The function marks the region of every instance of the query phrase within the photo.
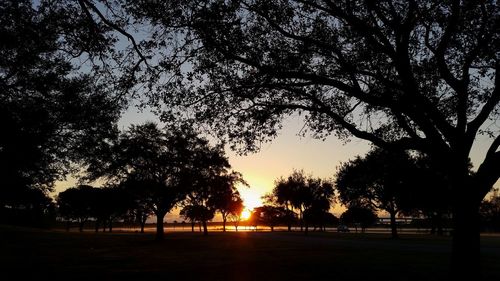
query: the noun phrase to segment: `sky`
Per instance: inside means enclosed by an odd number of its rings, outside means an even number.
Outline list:
[[[233,170],[242,173],[249,186],[248,188],[243,186],[238,187],[241,195],[245,202],[245,207],[250,210],[260,205],[262,196],[272,190],[275,180],[281,177],[286,177],[295,170],[301,170],[316,177],[331,179],[335,173],[337,166],[342,162],[350,159],[357,155],[364,155],[370,148],[368,142],[357,139],[353,139],[345,145],[341,141],[331,137],[324,141],[306,137],[299,137],[298,134],[303,125],[299,118],[290,118],[285,121],[283,129],[278,137],[271,142],[262,145],[261,150],[257,153],[242,156],[226,148],[226,153]],[[148,111],[140,111],[132,106],[124,114],[119,123],[119,128],[124,131],[132,124],[141,124],[147,121],[159,122],[157,117]],[[76,182],[72,177],[65,181],[57,182],[54,195],[70,187],[75,186]],[[332,211],[337,215],[341,214],[344,209],[336,202]],[[167,216],[167,220],[172,219],[178,219],[176,212]]]
[[[347,144],[330,136],[324,141],[311,138],[297,136],[303,125],[299,117],[290,117],[285,122],[283,128],[278,137],[271,142],[262,145],[259,152],[241,156],[227,148],[226,153],[233,170],[242,173],[250,187],[239,186],[238,190],[245,202],[246,208],[251,209],[260,205],[262,196],[272,190],[275,180],[281,177],[286,177],[295,170],[301,170],[316,177],[331,179],[336,171],[336,167],[342,162],[347,161],[357,155],[364,155],[370,148],[369,142],[357,139],[352,139]],[[124,130],[131,124],[139,124],[148,121],[160,122],[155,115],[147,111],[140,112],[134,108],[130,108],[123,116],[119,124],[120,129]],[[344,209],[336,203],[332,211],[339,215]]]
[[[239,187],[240,193],[245,202],[246,207],[251,210],[260,204],[260,197],[272,190],[275,179],[288,176],[295,169],[301,169],[315,177],[328,178],[332,179],[339,164],[353,158],[357,155],[364,155],[370,148],[369,142],[354,138],[345,143],[332,136],[323,141],[307,137],[297,136],[303,124],[298,117],[291,117],[286,120],[283,128],[278,137],[271,142],[262,145],[260,152],[255,153],[244,156],[238,155],[227,148],[226,152],[233,170],[240,172],[251,187]],[[131,107],[124,114],[119,123],[120,129],[124,130],[128,128],[130,124],[139,124],[149,121],[159,122],[157,117],[148,111],[139,112],[137,108]],[[472,161],[476,168],[482,160],[491,140],[484,138],[478,138],[471,154]],[[56,186],[56,193],[75,185],[73,178],[67,181],[58,182]],[[338,216],[346,209],[339,203],[335,203],[332,212]],[[166,221],[179,220],[178,212],[174,211],[166,216]],[[500,188],[500,181],[495,186]]]

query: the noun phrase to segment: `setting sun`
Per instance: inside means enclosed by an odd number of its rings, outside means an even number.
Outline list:
[[[242,211],[241,215],[241,219],[244,220],[248,220],[251,216],[251,211],[247,209],[246,209]]]
[[[262,204],[261,196],[262,196],[261,192],[256,188],[239,188],[240,195],[243,200],[244,207],[248,210],[253,210],[253,208],[261,206]]]

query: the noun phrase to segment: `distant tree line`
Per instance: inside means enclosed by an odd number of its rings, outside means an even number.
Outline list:
[[[243,203],[236,188],[237,183],[247,185],[240,173],[229,170],[230,166],[221,145],[212,147],[206,139],[201,137],[187,126],[165,128],[161,129],[154,123],[146,123],[142,125],[132,125],[129,129],[98,149],[86,159],[86,174],[85,179],[89,181],[100,180],[105,182],[109,188],[98,189],[82,186],[64,191],[58,196],[58,205],[63,215],[69,219],[78,221],[82,226],[91,216],[98,223],[111,225],[113,219],[124,215],[135,216],[143,231],[145,222],[150,215],[156,216],[157,239],[163,239],[163,223],[165,215],[175,207],[183,207],[181,214],[192,222],[201,222],[204,227],[204,233],[208,234],[207,221],[212,220],[216,212],[220,212],[225,222],[228,216],[241,210]]]

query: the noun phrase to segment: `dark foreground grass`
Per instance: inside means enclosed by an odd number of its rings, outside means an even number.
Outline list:
[[[166,233],[165,241],[153,241],[153,234],[121,233],[70,233],[54,231],[44,231],[7,227],[0,227],[0,279],[5,280],[118,280],[283,280],[447,280],[451,239],[422,236],[404,236],[398,240],[390,240],[387,235],[374,234],[370,235],[326,233],[312,233],[307,237],[299,233],[212,233],[207,237],[189,233]],[[500,280],[500,237],[483,237],[482,262],[485,280]]]

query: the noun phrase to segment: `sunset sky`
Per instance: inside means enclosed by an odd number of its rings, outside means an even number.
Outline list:
[[[297,136],[303,124],[300,119],[291,117],[286,122],[283,129],[275,140],[262,146],[260,152],[243,156],[238,155],[228,149],[226,152],[233,170],[243,173],[244,178],[249,184],[251,188],[239,187],[240,192],[248,209],[255,207],[260,201],[260,197],[271,190],[276,179],[282,176],[286,177],[295,169],[303,169],[307,174],[311,174],[316,177],[327,178],[332,178],[339,164],[353,158],[357,155],[363,155],[369,150],[370,146],[368,142],[359,139],[353,138],[346,144],[332,136],[323,141],[307,137]],[[139,124],[149,121],[159,122],[157,118],[150,112],[138,112],[136,108],[131,108],[124,115],[119,124],[120,129],[125,130],[131,124]],[[475,168],[482,160],[491,140],[485,139],[479,139],[473,149],[472,158]],[[71,179],[67,181],[57,183],[55,194],[75,185],[75,181]],[[339,203],[335,203],[333,213],[339,215],[344,209]],[[175,212],[166,216],[167,221],[179,218]],[[499,187],[499,182],[494,186]]]

